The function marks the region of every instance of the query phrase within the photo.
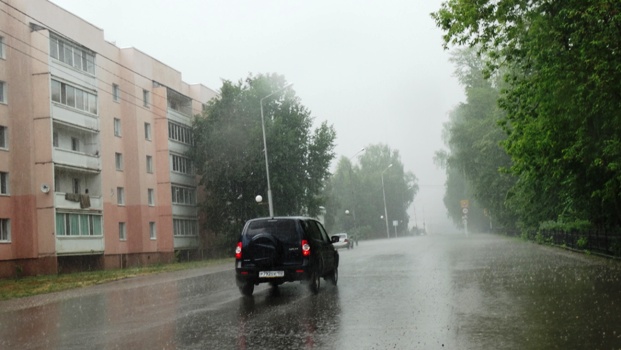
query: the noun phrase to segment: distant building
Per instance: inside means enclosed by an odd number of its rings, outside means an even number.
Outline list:
[[[202,85],[190,85],[182,81],[181,73],[134,48],[119,48],[104,39],[102,30],[46,0],[13,0],[0,3],[0,276],[47,274],[86,268],[114,268],[172,261],[176,251],[195,251],[201,247],[196,203],[197,181],[191,161],[183,155],[192,143],[191,120],[217,92]]]

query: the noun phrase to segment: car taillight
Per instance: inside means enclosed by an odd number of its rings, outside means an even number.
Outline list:
[[[242,258],[242,242],[238,242],[235,251],[235,258],[239,260],[240,259]]]
[[[302,240],[302,253],[304,257],[306,257],[310,256],[310,245],[309,245],[307,240]]]

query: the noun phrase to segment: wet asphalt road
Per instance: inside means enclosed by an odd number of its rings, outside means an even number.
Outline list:
[[[242,297],[235,286],[232,265],[136,278],[78,290],[10,301],[0,302],[0,349],[621,349],[621,263],[511,239],[489,235],[451,236],[446,235],[402,238],[361,243],[353,250],[341,251],[340,279],[337,288],[323,280],[319,295],[311,295],[305,286],[295,283],[285,284],[276,289],[263,285],[257,287],[252,298]]]

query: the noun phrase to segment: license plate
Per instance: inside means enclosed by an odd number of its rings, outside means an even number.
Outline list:
[[[273,278],[284,277],[284,271],[260,271],[259,273],[259,277],[262,278]]]

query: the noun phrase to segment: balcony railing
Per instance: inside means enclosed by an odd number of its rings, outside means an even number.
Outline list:
[[[55,207],[63,209],[88,210],[88,209],[95,210],[103,210],[103,201],[102,196],[97,196],[89,195],[89,201],[80,200],[79,195],[70,194],[69,199],[67,199],[67,193],[57,192],[55,194]],[[86,204],[90,204],[87,207]]]
[[[100,159],[98,155],[82,153],[64,149],[58,148],[54,148],[53,155],[53,161],[58,164],[61,164],[77,168],[82,168],[86,170],[101,171],[101,163]]]
[[[173,204],[172,207],[172,212],[174,216],[178,216],[195,217],[198,215],[198,208],[195,206],[181,205]]]
[[[104,252],[105,245],[103,236],[56,236],[56,253],[60,255],[89,254],[96,254]]]
[[[93,75],[76,69],[68,65],[56,60],[52,59],[50,62],[50,73],[55,77],[61,78],[63,81],[67,81],[72,83],[78,86],[84,86],[93,90],[97,90],[97,78]]]
[[[99,122],[99,117],[92,115],[88,115],[77,110],[74,110],[68,107],[61,106],[53,104],[52,107],[52,115],[54,119],[64,122],[70,125],[74,125],[89,130],[96,131],[100,131]]]
[[[180,122],[183,124],[188,124],[190,125],[192,121],[192,116],[191,112],[187,113],[183,113],[174,109],[168,107],[167,112],[167,117],[171,120],[175,121]]]
[[[186,249],[194,249],[199,247],[199,241],[197,236],[175,236],[174,239],[174,249],[178,250],[181,249],[181,250]]]

